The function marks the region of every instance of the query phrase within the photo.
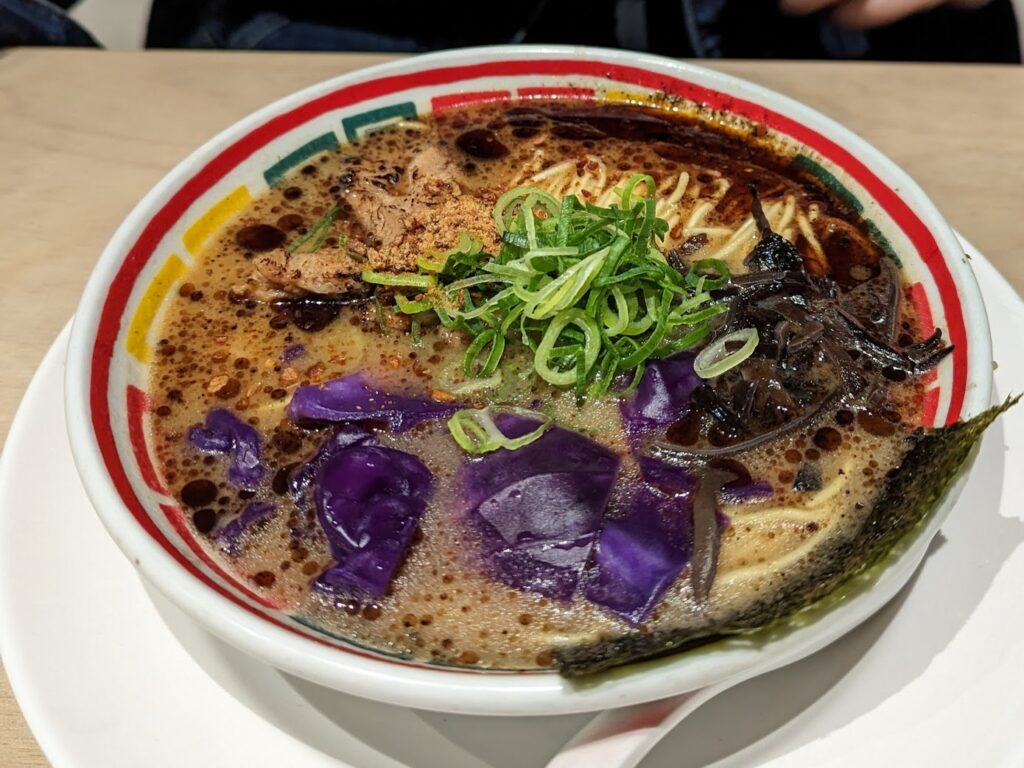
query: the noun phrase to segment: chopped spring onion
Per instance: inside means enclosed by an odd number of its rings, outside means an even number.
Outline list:
[[[416,262],[417,266],[421,271],[429,273],[436,273],[441,271],[444,267],[447,261],[446,257],[442,255],[435,255],[424,257],[417,257]]]
[[[511,228],[514,221],[528,213],[530,218],[534,218],[532,212],[535,207],[542,209],[547,215],[558,218],[561,208],[561,203],[549,193],[537,188],[525,186],[521,186],[508,191],[499,198],[494,208],[494,220],[499,233],[504,233]]]
[[[482,252],[482,242],[470,233],[462,232],[458,242],[455,247],[445,252],[430,252],[428,256],[416,258],[416,262],[419,269],[424,272],[431,273],[445,272],[452,257],[473,257]],[[451,266],[457,267],[457,263]],[[458,258],[453,261],[458,262]]]
[[[433,281],[431,276],[411,272],[403,273],[393,273],[369,271],[363,271],[360,278],[365,282],[382,285],[391,286],[419,288],[425,290],[429,288]]]
[[[416,314],[429,310],[433,307],[433,303],[429,299],[411,300],[400,294],[395,294],[395,300],[398,311],[404,314]]]
[[[759,342],[758,331],[754,328],[745,328],[733,332],[714,340],[697,355],[694,362],[694,371],[701,378],[708,379],[721,375],[746,360],[755,350]],[[730,351],[729,347],[740,343],[738,348]]]
[[[335,205],[330,209],[318,220],[312,226],[306,234],[296,240],[287,247],[288,252],[292,253],[299,252],[311,252],[317,250],[328,236],[329,230],[340,210],[339,206]]]
[[[456,412],[448,421],[449,430],[458,445],[469,453],[480,454],[494,451],[499,449],[516,450],[533,442],[542,436],[553,424],[549,419],[544,421],[534,430],[517,438],[508,438],[499,428],[494,420],[494,416],[504,413],[533,417],[540,417],[536,412],[517,408],[494,408],[488,407],[483,409],[466,409]]]
[[[582,366],[583,375],[589,372],[596,362],[600,351],[601,341],[600,331],[595,321],[579,308],[563,310],[549,325],[536,350],[534,364],[537,373],[545,380],[557,386],[568,386],[577,382],[578,369]],[[558,371],[555,367],[555,344],[562,335],[564,329],[570,325],[576,325],[584,334],[581,358],[578,351],[570,353],[573,363],[569,370]],[[571,349],[579,349],[579,345],[571,345]]]
[[[724,286],[729,280],[730,275],[728,269],[722,270],[723,262],[715,259],[704,259],[694,262],[687,274],[687,283],[696,287],[703,277],[702,286],[703,290],[715,290]],[[715,276],[711,277],[706,274],[706,270],[712,270]]]
[[[470,344],[464,356],[463,369],[467,376],[489,377],[496,371],[504,350],[505,338],[493,329],[489,329],[476,337]],[[484,349],[490,350],[483,364],[478,371],[474,371],[474,363]]]
[[[588,289],[591,283],[602,268],[608,256],[609,249],[602,249],[590,255],[570,267],[541,289],[529,303],[525,311],[527,316],[532,319],[541,319],[550,318],[559,312],[574,305]]]
[[[523,343],[533,354],[532,371],[555,386],[575,388],[578,399],[621,389],[623,379],[636,385],[647,361],[696,347],[711,335],[713,318],[727,310],[725,301],[713,294],[730,280],[729,268],[717,259],[702,259],[683,272],[670,266],[656,245],[667,233],[668,223],[656,215],[654,179],[637,173],[618,192],[620,201],[607,207],[586,203],[571,195],[559,200],[536,187],[517,187],[500,196],[492,213],[503,244],[497,254],[485,253],[479,240],[465,235],[451,252],[428,254],[417,261],[418,272],[398,274],[364,272],[364,281],[396,287],[396,311],[413,315],[432,309],[444,327],[463,331],[471,339],[462,362],[466,376],[487,379],[497,373],[509,340]]]
[[[389,335],[390,329],[385,314],[385,308],[377,297],[374,297],[375,311],[376,319],[380,330],[383,335]]]

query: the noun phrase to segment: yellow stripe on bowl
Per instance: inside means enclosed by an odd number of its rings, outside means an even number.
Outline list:
[[[196,255],[208,238],[231,217],[247,205],[250,201],[250,194],[245,186],[240,186],[229,193],[210,208],[189,227],[182,236],[182,240],[187,251],[192,255]]]
[[[172,254],[163,265],[146,290],[131,320],[126,337],[126,348],[128,353],[144,364],[148,362],[153,351],[148,341],[148,332],[158,310],[169,291],[183,275],[186,269],[185,263],[176,254]]]

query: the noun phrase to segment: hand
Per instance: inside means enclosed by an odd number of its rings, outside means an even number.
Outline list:
[[[945,5],[963,9],[978,8],[987,4],[990,0],[779,0],[780,10],[784,13],[795,15],[804,15],[820,11],[834,6],[833,17],[837,24],[850,28],[868,28],[888,25],[910,15]]]

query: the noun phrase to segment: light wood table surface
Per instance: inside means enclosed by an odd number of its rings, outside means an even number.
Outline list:
[[[107,52],[27,49],[4,52],[0,59],[0,268],[5,284],[0,301],[0,438],[2,442],[31,374],[74,308],[85,280],[107,239],[139,198],[176,163],[207,138],[254,109],[308,84],[388,58],[368,55],[165,52]],[[951,222],[989,258],[1020,292],[1024,279],[1024,67],[835,63],[717,62],[712,65],[786,93],[843,122],[894,159],[920,183]],[[23,721],[5,677],[0,672],[0,766],[24,768],[48,765]]]

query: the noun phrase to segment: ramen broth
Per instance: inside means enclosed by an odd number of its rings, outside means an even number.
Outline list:
[[[626,628],[621,619],[577,594],[566,602],[508,586],[489,577],[477,530],[460,519],[455,473],[467,459],[442,420],[428,421],[398,435],[381,424],[369,425],[381,444],[418,456],[434,475],[434,487],[413,544],[383,597],[325,595],[310,586],[333,563],[314,510],[296,506],[287,490],[288,475],[314,454],[333,428],[289,421],[285,410],[295,390],[365,371],[380,389],[480,407],[494,402],[542,411],[562,427],[580,432],[623,457],[611,505],[639,476],[613,395],[579,404],[576,394],[531,376],[528,349],[508,346],[498,388],[455,395],[473,380],[463,372],[466,334],[425,322],[413,334],[409,317],[391,312],[386,287],[377,296],[334,299],[269,290],[253,277],[257,255],[301,238],[334,204],[342,205],[324,247],[374,241],[375,234],[345,205],[355,178],[371,179],[389,193],[402,196],[415,181],[406,171],[421,151],[438,148],[454,164],[463,195],[478,199],[489,212],[503,191],[523,183],[598,204],[631,172],[649,174],[658,185],[660,216],[670,222],[663,244],[688,261],[715,254],[738,276],[757,239],[749,187],[756,184],[771,228],[796,245],[810,271],[830,275],[869,316],[884,254],[862,222],[825,188],[792,166],[785,151],[748,134],[695,119],[592,104],[532,103],[476,106],[390,127],[311,159],[258,199],[214,237],[196,259],[165,311],[150,371],[151,440],[163,480],[180,501],[200,542],[237,578],[287,611],[358,645],[418,660],[501,669],[550,668],[556,647],[583,638],[613,636]],[[717,570],[706,605],[698,605],[683,573],[642,624],[641,632],[711,621],[799,580],[820,545],[854,537],[887,472],[905,454],[910,426],[920,423],[922,388],[915,378],[889,372],[872,408],[832,407],[807,428],[783,435],[734,457],[752,479],[771,483],[771,496],[719,505],[729,524],[722,535]],[[217,407],[229,409],[261,433],[266,476],[257,490],[240,490],[226,480],[227,458],[196,451],[187,434]],[[209,537],[255,500],[273,503],[275,514],[249,531],[235,554],[227,554]],[[906,345],[920,335],[905,286],[900,282],[898,335]],[[436,251],[456,247],[460,233],[459,223],[432,231]],[[669,429],[668,439],[693,440],[682,423]],[[828,229],[815,225],[823,216],[840,223]]]

